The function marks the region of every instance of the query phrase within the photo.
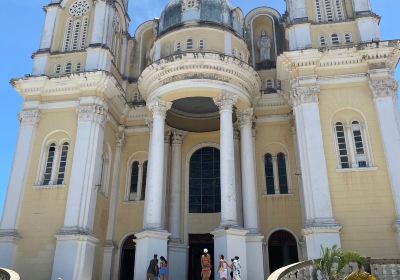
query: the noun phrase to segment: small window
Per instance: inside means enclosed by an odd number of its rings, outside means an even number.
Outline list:
[[[274,172],[273,169],[273,159],[271,154],[266,154],[264,157],[265,178],[266,182],[266,189],[267,195],[271,195],[275,194]]]
[[[201,39],[199,42],[199,48],[200,50],[204,49],[204,40]]]
[[[285,154],[281,153],[280,152],[277,156],[278,173],[279,181],[279,186],[280,194],[287,194],[289,193],[288,188],[287,171],[286,164],[286,158]]]
[[[56,64],[55,67],[54,73],[56,74],[60,74],[61,72],[61,65],[60,64]]]
[[[132,194],[136,194],[138,190],[139,169],[139,162],[135,161],[131,166],[131,170],[130,189],[130,193],[129,200],[132,200]]]
[[[81,27],[81,22],[80,20],[76,20],[74,23],[74,27],[72,39],[72,45],[71,50],[78,50],[79,48],[79,38]]]
[[[353,123],[352,121],[352,132],[354,139],[354,144],[356,156],[357,165],[361,168],[366,167],[368,166],[366,153],[365,151],[365,147],[361,130],[361,127],[358,121],[354,121]]]
[[[339,38],[337,34],[335,33],[331,35],[331,39],[332,45],[339,45],[340,41],[339,43]]]
[[[334,21],[334,17],[332,5],[331,0],[325,0],[325,8],[326,18],[328,22],[332,22]]]
[[[187,7],[190,8],[194,8],[195,6],[195,0],[188,0],[187,3]]]
[[[191,50],[189,49],[193,49],[193,40],[192,39],[188,39],[186,43],[186,49]]]
[[[176,44],[176,50],[177,52],[181,51],[181,44],[182,43],[178,42]]]
[[[73,22],[72,18],[69,18],[67,21],[66,26],[64,38],[64,47],[63,49],[65,52],[70,50],[71,38],[73,27]]]
[[[84,17],[83,21],[82,32],[80,36],[80,49],[84,49],[86,45],[86,40],[88,32],[88,28],[89,22],[88,17]]]
[[[322,22],[322,15],[321,8],[321,4],[320,0],[315,0],[316,14],[317,20],[318,22]]]
[[[71,73],[72,69],[72,63],[68,62],[67,64],[66,62],[65,69],[65,73]]]
[[[339,155],[340,162],[341,168],[350,168],[349,159],[348,153],[344,127],[343,123],[339,122],[337,122],[335,127],[336,131],[337,142]]]
[[[81,63],[77,63],[76,68],[76,72],[80,72],[81,70]]]
[[[347,32],[344,36],[345,42],[348,43],[352,43],[352,38],[350,34],[348,33]]]
[[[269,79],[267,80],[266,81],[266,89],[273,89],[274,87],[274,81]]]
[[[69,148],[69,143],[67,142],[65,142],[62,147],[61,155],[59,165],[57,180],[57,185],[61,185],[64,184],[65,173],[67,161],[68,152]]]
[[[147,171],[148,161],[145,161],[143,164],[142,183],[141,200],[145,200],[146,185],[147,175]]]
[[[335,0],[335,4],[336,14],[337,20],[343,20],[344,18],[344,14],[342,4],[342,0]]]
[[[320,36],[320,47],[325,47],[326,45],[326,41],[325,36]]]
[[[55,144],[51,144],[49,147],[47,155],[47,159],[45,169],[43,180],[43,185],[49,185],[51,181],[52,174],[54,163],[56,149],[56,145]]]

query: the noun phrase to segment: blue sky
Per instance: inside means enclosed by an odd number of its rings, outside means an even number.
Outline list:
[[[3,208],[3,204],[13,157],[18,130],[17,114],[21,107],[22,100],[9,84],[9,80],[14,77],[20,77],[31,72],[31,55],[38,47],[45,15],[41,7],[47,4],[50,0],[35,0],[21,1],[13,0],[2,6],[0,10],[0,37],[4,41],[0,45],[0,93],[3,100],[0,104],[0,126],[4,134],[0,138],[0,215]],[[398,15],[400,0],[371,0],[375,12],[382,16],[381,25],[382,39],[393,39],[400,38],[400,32]],[[133,35],[136,28],[142,22],[159,16],[168,0],[130,0],[129,13],[132,20],[130,31]],[[233,5],[240,6],[245,14],[255,7],[264,6],[270,6],[284,13],[284,0],[230,0]],[[396,78],[400,80],[400,71],[397,71]]]

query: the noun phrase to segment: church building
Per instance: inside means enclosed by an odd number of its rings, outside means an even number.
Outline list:
[[[373,258],[400,259],[400,115],[396,105],[397,84],[393,75],[400,57],[400,40],[381,41],[379,27],[380,17],[371,10],[370,0],[286,0],[286,12],[282,15],[265,1],[265,6],[252,9],[247,15],[226,0],[170,0],[158,18],[142,23],[133,35],[129,33],[128,0],[49,0],[40,45],[32,57],[33,69],[31,74],[10,81],[23,100],[19,115],[20,129],[0,229],[0,266],[13,269],[28,280],[145,280],[148,265],[154,254],[168,258],[170,280],[199,280],[201,271],[200,257],[205,247],[213,257],[213,279],[217,279],[216,267],[221,253],[229,260],[236,255],[240,257],[243,280],[264,280],[275,270],[289,264],[320,257],[321,247],[337,246]]]

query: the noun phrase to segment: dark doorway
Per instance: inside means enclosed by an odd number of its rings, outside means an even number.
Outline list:
[[[290,232],[284,230],[280,230],[273,233],[270,237],[268,241],[269,262],[270,272],[271,273],[280,268],[294,263],[298,262],[298,251],[296,239],[294,237]]]
[[[188,280],[201,280],[201,256],[203,253],[204,248],[207,248],[211,257],[212,265],[214,262],[214,242],[212,234],[189,234],[189,271]],[[214,271],[215,269],[213,264],[212,270],[212,274],[210,279],[214,279]]]
[[[119,280],[132,280],[134,275],[135,255],[135,244],[134,239],[136,239],[134,235],[129,235],[125,240],[122,246],[121,252],[120,271],[119,276]]]

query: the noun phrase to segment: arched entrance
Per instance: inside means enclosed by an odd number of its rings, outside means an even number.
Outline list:
[[[278,230],[272,234],[268,240],[268,244],[269,262],[270,273],[271,273],[280,268],[288,265],[294,263],[298,262],[298,251],[297,242],[294,236],[290,232],[283,230]]]
[[[129,235],[125,240],[122,246],[121,251],[120,265],[119,280],[132,280],[134,275],[135,255],[136,244],[133,240],[137,238],[133,235]]]

